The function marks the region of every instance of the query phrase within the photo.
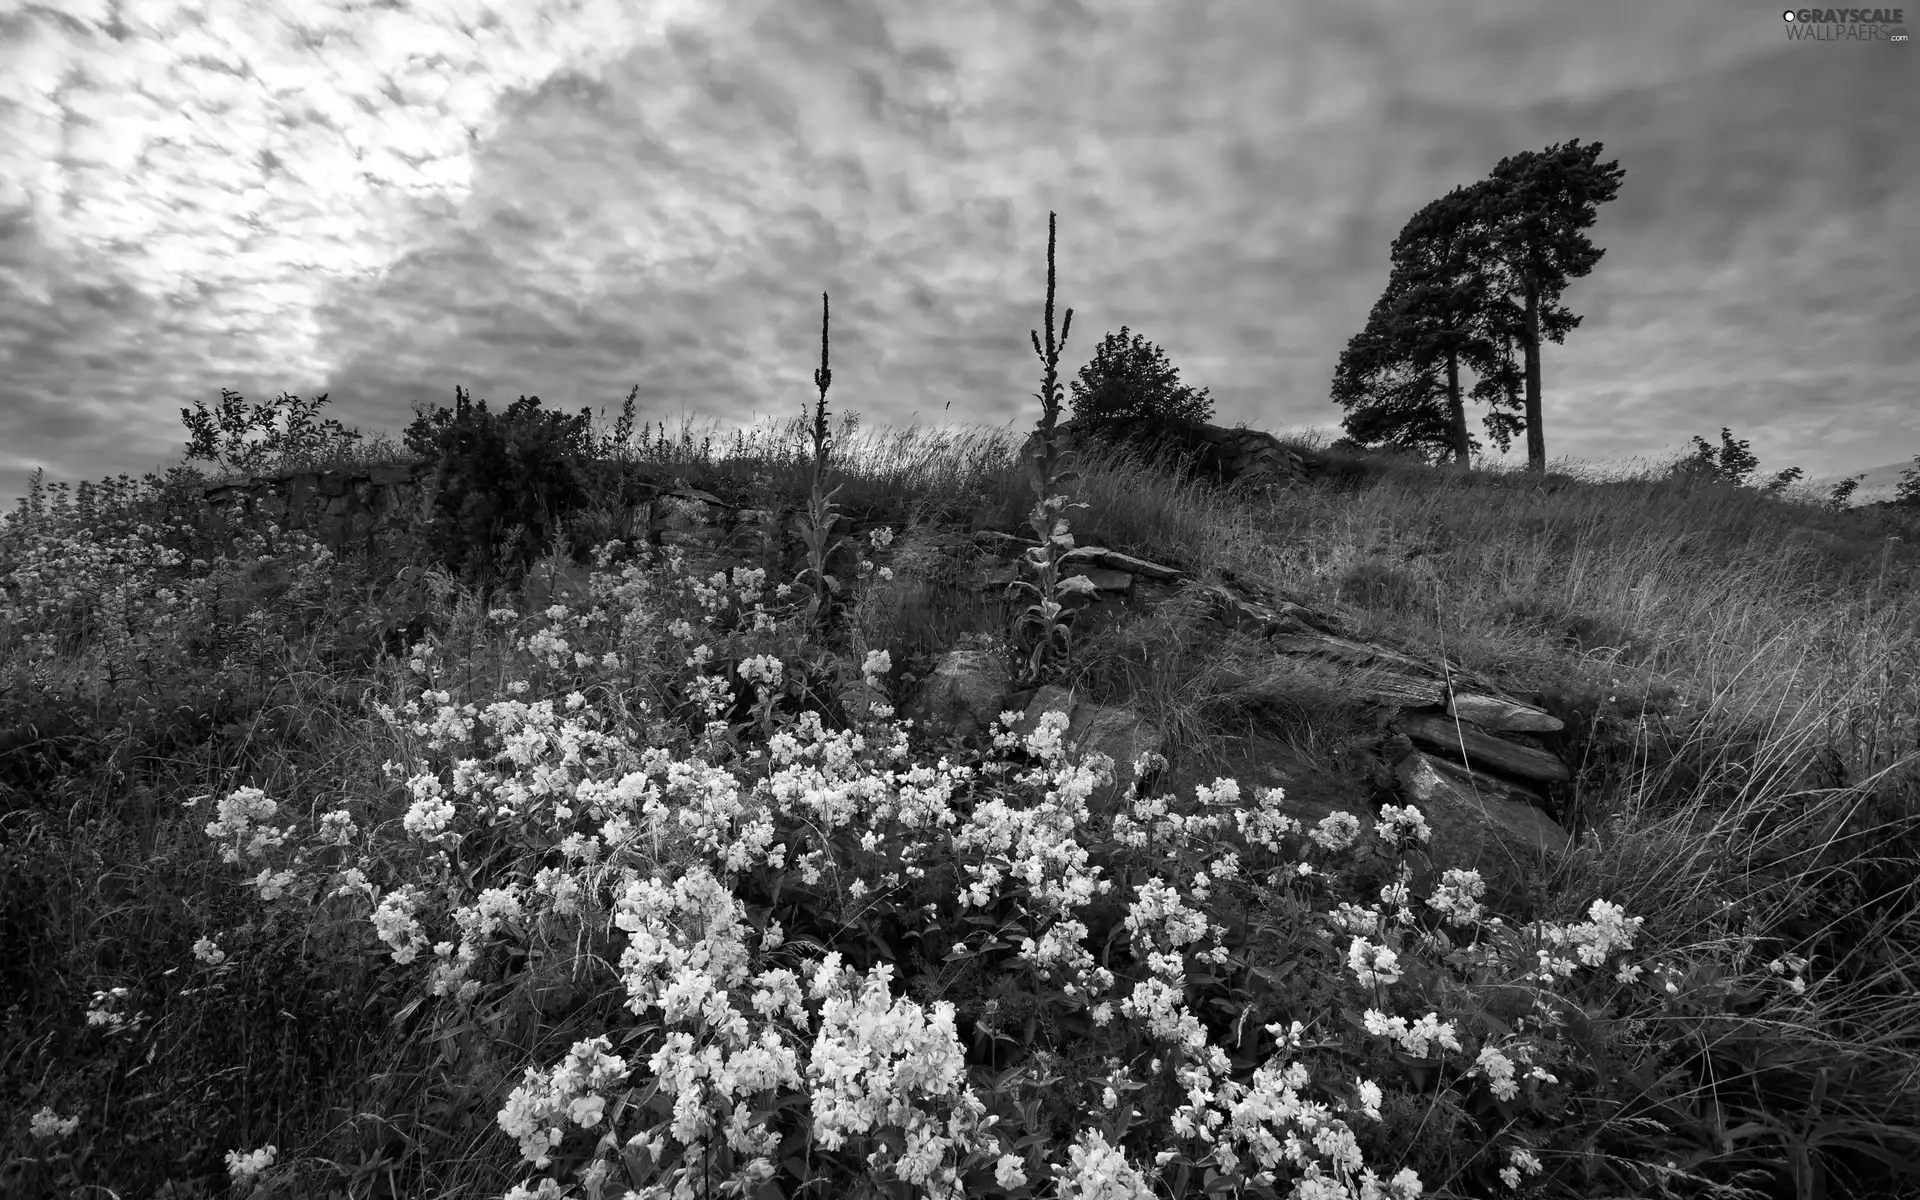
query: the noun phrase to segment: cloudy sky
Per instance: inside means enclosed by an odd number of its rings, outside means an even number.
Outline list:
[[[35,467],[68,481],[163,470],[186,444],[179,410],[233,388],[252,402],[328,393],[321,416],[399,439],[416,403],[451,406],[456,383],[500,408],[523,393],[613,417],[635,383],[642,418],[786,419],[815,397],[821,292],[833,296],[832,407],[875,425],[1034,422],[1040,368],[1027,336],[1042,324],[1048,211],[1059,213],[1059,305],[1076,311],[1061,373],[1070,378],[1123,323],[1162,347],[1187,383],[1210,390],[1219,424],[1338,431],[1328,385],[1338,355],[1384,286],[1391,240],[1414,210],[1514,153],[1576,138],[1601,142],[1627,175],[1590,235],[1607,255],[1564,299],[1585,323],[1544,356],[1547,452],[1597,464],[1670,457],[1728,425],[1771,471],[1797,463],[1814,479],[1873,471],[1859,497],[1886,494],[1920,441],[1920,47],[1886,41],[1788,41],[1780,9],[1751,0],[965,0],[27,0],[0,0],[0,505],[11,507]]]

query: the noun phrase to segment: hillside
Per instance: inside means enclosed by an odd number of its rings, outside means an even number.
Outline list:
[[[9,1195],[506,1196],[660,1195],[703,1178],[755,1195],[1195,1195],[1237,1185],[1248,1195],[1671,1195],[1911,1195],[1920,1112],[1915,883],[1920,876],[1920,527],[1904,508],[1831,512],[1810,491],[1778,496],[1690,479],[1439,469],[1280,435],[1302,466],[1289,487],[1255,497],[1090,445],[1058,488],[1071,541],[1047,546],[1018,431],[827,430],[824,386],[814,421],[701,450],[699,430],[597,441],[590,502],[558,523],[530,571],[448,572],[425,554],[325,559],[282,530],[272,552],[196,516],[197,473],[57,498],[0,525],[8,621],[0,639],[0,803],[8,1008],[0,1088],[27,1101],[5,1134]],[[334,468],[408,461],[382,442]]]

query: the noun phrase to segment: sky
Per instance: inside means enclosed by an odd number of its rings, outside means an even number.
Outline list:
[[[1048,214],[1058,213],[1057,307],[1074,309],[1062,384],[1123,324],[1158,346],[1224,425],[1339,436],[1331,373],[1387,281],[1390,242],[1415,210],[1515,153],[1581,138],[1626,172],[1588,234],[1606,255],[1562,297],[1584,323],[1543,355],[1547,454],[1597,464],[1668,460],[1729,426],[1770,473],[1797,464],[1814,481],[1867,472],[1856,500],[1887,495],[1920,444],[1920,48],[1886,38],[1791,40],[1781,9],[1746,0],[1028,0],[202,0],[0,0],[0,507],[10,508],[36,468],[67,482],[164,471],[186,448],[181,408],[327,394],[318,417],[398,441],[417,405],[452,406],[457,384],[498,410],[525,393],[607,429],[636,383],[638,419],[747,425],[796,416],[817,398],[821,292],[833,301],[830,409],[874,426],[1031,426],[1038,419]]]

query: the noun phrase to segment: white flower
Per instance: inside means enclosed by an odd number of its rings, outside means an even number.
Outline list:
[[[277,1148],[273,1145],[269,1145],[245,1155],[235,1151],[228,1151],[226,1159],[230,1175],[236,1183],[246,1183],[271,1166],[277,1153]]]
[[[1393,951],[1383,946],[1375,946],[1363,938],[1355,936],[1351,941],[1348,959],[1350,968],[1354,971],[1360,985],[1364,987],[1380,984],[1390,984],[1401,978],[1397,965],[1397,957]]]
[[[1153,1192],[1137,1169],[1127,1162],[1121,1150],[1108,1144],[1101,1132],[1084,1130],[1069,1151],[1070,1165],[1061,1171],[1058,1181],[1059,1200],[1153,1200]]]
[[[996,1164],[995,1173],[996,1182],[1003,1188],[1010,1190],[1023,1186],[1027,1181],[1027,1177],[1021,1165],[1021,1160],[1015,1155],[1007,1154],[999,1157]]]
[[[31,1135],[37,1140],[44,1141],[63,1137],[72,1133],[78,1127],[78,1117],[61,1118],[49,1107],[44,1107],[31,1118],[30,1129]]]

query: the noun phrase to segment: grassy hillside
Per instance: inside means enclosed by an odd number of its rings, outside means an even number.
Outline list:
[[[609,481],[529,579],[487,595],[440,570],[320,556],[291,535],[274,547],[217,544],[193,516],[191,470],[26,506],[0,526],[0,855],[5,855],[0,1190],[25,1197],[964,1196],[1887,1196],[1920,1190],[1920,681],[1920,553],[1913,519],[1644,471],[1458,472],[1288,440],[1325,467],[1313,487],[1251,502],[1105,452],[1088,452],[1046,512],[1013,453],[1026,432],[828,431],[824,382],[812,420],[714,445],[693,428],[600,442],[599,457],[726,497],[882,535],[807,549],[805,578],[722,577],[640,545]],[[1352,821],[1289,829],[1256,787],[1143,796],[1134,823],[1085,815],[1086,775],[1034,742],[941,741],[845,702],[864,683],[901,705],[945,648],[981,644],[1169,730],[1169,756],[1226,774],[1258,747],[1324,764],[1367,720],[1339,673],[1290,674],[1247,637],[1196,639],[1172,607],[1044,638],[1026,605],[942,584],[939,532],[984,523],[1046,531],[1058,517],[1077,541],[1256,586],[1347,622],[1356,636],[1449,660],[1564,712],[1584,751],[1576,791],[1581,851],[1523,895],[1485,896],[1470,877],[1410,895],[1419,818],[1352,794]],[[1352,831],[1379,822],[1389,861],[1356,857]],[[1058,406],[1050,283],[1042,397]],[[1025,579],[1058,597],[1057,564],[1042,553]],[[845,596],[808,613],[822,574],[839,571]],[[384,441],[341,462],[406,461]]]

